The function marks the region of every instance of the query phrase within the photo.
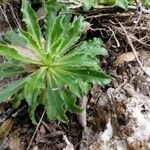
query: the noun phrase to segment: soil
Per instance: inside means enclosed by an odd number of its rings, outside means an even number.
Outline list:
[[[84,105],[85,111],[79,116],[72,114],[68,114],[70,121],[68,124],[63,124],[56,121],[49,121],[45,115],[38,129],[32,142],[31,140],[36,128],[31,122],[28,115],[26,103],[24,103],[17,109],[12,108],[11,104],[0,104],[0,150],[26,150],[31,141],[30,149],[33,150],[80,150],[108,150],[106,149],[115,150],[135,150],[139,149],[146,150],[150,150],[150,79],[144,71],[141,68],[137,60],[119,23],[121,23],[129,34],[130,38],[145,71],[150,74],[150,14],[141,13],[139,10],[130,10],[127,12],[114,8],[110,9],[105,9],[95,9],[86,14],[82,14],[91,25],[90,29],[86,32],[86,40],[96,37],[102,38],[109,53],[109,57],[99,58],[101,62],[101,66],[105,72],[106,72],[112,77],[112,82],[105,86],[93,85],[93,87],[89,94],[79,101]],[[10,10],[10,6],[2,9],[8,12],[7,15],[9,22],[9,25],[2,12],[0,15],[0,37],[5,31],[10,30],[10,25],[14,29],[18,26],[14,20],[10,21],[12,17],[12,13]],[[39,107],[37,110],[37,116],[39,120],[42,115],[43,108]],[[0,81],[0,87],[12,80],[8,78]],[[19,11],[16,15],[20,22],[21,17]],[[4,58],[0,57],[0,63],[4,62]],[[13,8],[20,7],[18,3]],[[13,115],[19,111],[18,115]]]

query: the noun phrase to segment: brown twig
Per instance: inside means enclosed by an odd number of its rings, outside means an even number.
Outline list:
[[[26,150],[29,150],[33,141],[34,138],[40,125],[45,113],[45,111],[44,111],[39,121],[38,125],[37,125],[32,137],[28,146]]]
[[[123,25],[119,22],[119,24],[124,32],[128,43],[132,50],[133,54],[134,54],[137,61],[140,67],[145,74],[149,77],[150,77],[149,73],[146,72],[141,62],[138,57],[137,53],[132,43],[131,39]]]

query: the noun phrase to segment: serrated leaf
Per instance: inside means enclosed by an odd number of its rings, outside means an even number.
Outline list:
[[[82,54],[77,54],[77,55],[62,59],[60,62],[62,63],[63,67],[90,67],[97,70],[99,69],[99,62],[95,56],[95,58],[93,57]]]
[[[62,6],[58,3],[55,1],[49,1],[47,2],[46,3],[46,9],[47,13],[44,22],[45,20],[45,38],[46,36],[45,50],[48,52],[51,50],[52,40],[53,39],[52,34],[53,31],[55,26],[54,26],[56,22],[57,18],[57,13]]]
[[[0,65],[0,80],[6,77],[18,76],[19,75],[24,72],[24,70],[22,66],[18,64],[14,64],[17,63],[12,61],[10,62],[7,61],[5,62],[4,63]]]
[[[15,49],[8,46],[4,44],[0,44],[0,55],[2,55],[11,59],[12,59],[26,63],[31,64],[29,63],[34,64],[40,64],[40,62],[34,61],[26,57],[21,56],[17,51],[16,49],[15,51]]]
[[[45,68],[41,68],[41,69],[31,74],[27,81],[26,85],[25,86],[25,97],[29,107],[29,111],[32,122],[35,124],[37,123],[36,121],[34,111],[35,113],[36,108],[39,104],[38,100],[37,100],[40,93],[41,93],[41,89],[45,88],[44,87],[44,80],[45,72]]]
[[[15,108],[19,107],[20,103],[21,105],[22,100],[26,99],[25,98],[23,90],[22,91],[18,93],[13,96],[11,102],[12,100],[12,104]]]
[[[46,112],[49,118],[54,120],[57,119],[63,122],[68,122],[68,120],[65,114],[64,106],[64,102],[58,94],[58,93],[57,89],[59,88],[56,84],[54,79],[53,78],[53,77],[48,74],[47,75],[47,89],[45,99],[43,102],[43,104],[45,107]]]
[[[10,77],[19,75],[19,74],[23,73],[23,71],[11,69],[7,70],[4,70],[6,71],[0,70],[0,80],[6,77]]]
[[[23,88],[24,85],[26,81],[26,78],[22,78],[22,79],[17,80],[7,84],[7,85],[4,86],[0,88],[0,102],[6,102],[8,97],[11,97],[12,95],[17,93],[19,89]]]
[[[104,47],[104,44],[101,39],[95,38],[93,40],[85,41],[81,43],[78,45],[77,46],[72,52],[71,50],[69,54],[68,52],[68,54],[64,56],[64,58],[67,57],[72,56],[76,54],[82,54],[92,57],[94,57],[98,55],[104,56],[108,56],[108,52],[107,51]]]
[[[76,113],[81,113],[82,111],[82,109],[78,106],[75,104],[76,100],[75,96],[72,95],[74,94],[72,94],[68,91],[63,91],[65,92],[60,92],[62,98],[64,102],[65,106],[67,109],[68,110],[71,112]]]
[[[5,37],[11,44],[16,45],[26,46],[26,41],[20,36],[19,35],[19,34],[14,31],[8,31],[5,33]]]
[[[52,50],[56,49],[54,55],[56,55],[60,57],[68,51],[69,51],[69,48],[75,44],[79,39],[81,35],[81,33],[83,29],[83,18],[81,16],[77,18],[74,18],[74,20],[71,25],[70,23],[69,26],[63,26],[64,30],[64,32],[63,36],[58,37],[61,39],[60,44],[56,47],[54,47],[56,46],[52,47]]]
[[[85,82],[79,80],[79,85],[82,92],[82,93],[87,94],[88,94],[89,90],[90,92],[91,86],[89,83]]]
[[[82,31],[83,25],[83,19],[82,17],[76,18],[76,16],[74,20],[71,24],[70,21],[70,15],[68,15],[68,13],[62,11],[62,13],[57,12],[64,7],[62,6],[56,2],[52,1],[52,2],[49,1],[47,5],[47,9],[48,13],[47,13],[45,21],[46,35],[46,46],[45,44],[46,51],[51,51],[49,52],[53,54],[51,55],[56,55],[59,53],[66,53],[71,46],[77,42],[77,41],[80,37]],[[67,11],[64,9],[63,9],[63,10]]]
[[[83,7],[85,11],[89,11],[92,6],[94,5],[93,0],[83,0]]]
[[[35,13],[33,9],[32,9],[30,4],[28,0],[22,0],[22,5],[21,10],[23,14],[23,19],[24,17],[23,21],[24,20],[27,26],[28,32],[31,33],[31,34],[35,40],[36,42],[37,40],[38,45],[41,46],[41,40],[40,42],[41,34],[41,33],[37,18]]]
[[[102,72],[88,68],[68,68],[64,69],[65,72],[69,74],[72,74],[75,78],[80,79],[82,79],[84,81],[93,83],[102,84],[107,84],[111,81],[109,76]]]
[[[59,84],[60,86],[60,90],[62,87],[62,89],[67,87],[68,85],[69,90],[73,93],[78,97],[80,97],[81,93],[81,92],[78,81],[74,78],[71,76],[69,76],[65,74],[63,74],[63,72],[56,71],[58,72],[54,73],[56,80]]]
[[[26,40],[29,48],[38,56],[42,59],[46,58],[44,57],[45,55],[44,50],[40,47],[36,41],[37,40],[34,40],[32,36],[29,32],[26,32],[22,30],[20,31],[22,35]]]

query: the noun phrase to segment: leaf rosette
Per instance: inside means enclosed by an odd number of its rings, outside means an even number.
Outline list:
[[[22,100],[27,100],[29,113],[33,123],[36,124],[35,111],[38,105],[43,105],[48,117],[54,120],[58,120],[64,122],[68,122],[68,119],[66,115],[66,110],[75,113],[79,113],[83,110],[76,104],[76,99],[82,97],[82,95],[87,94],[90,89],[91,84],[106,84],[110,82],[110,78],[99,68],[99,61],[96,56],[100,55],[104,56],[108,54],[101,40],[97,38],[87,41],[79,41],[80,37],[83,31],[83,25],[84,21],[81,16],[72,18],[72,17],[68,9],[63,5],[59,3],[51,1],[45,3],[44,33],[41,31],[36,14],[27,0],[22,0],[22,7],[23,19],[26,24],[26,30],[21,29],[17,32],[7,32],[6,37],[10,43],[4,44],[0,43],[0,55],[6,56],[6,60],[0,67],[0,79],[7,77],[17,77],[19,78],[0,88],[0,102],[4,102],[11,101],[15,107],[19,106]]]

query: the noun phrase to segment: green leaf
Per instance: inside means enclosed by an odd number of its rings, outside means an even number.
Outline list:
[[[56,85],[54,78],[53,80],[53,77],[48,74],[47,75],[47,87],[45,99],[43,103],[43,104],[45,107],[46,112],[49,118],[54,120],[57,119],[60,121],[65,122],[65,123],[69,121],[68,120],[65,114],[64,107],[64,102],[58,93],[58,90],[56,89],[60,88]]]
[[[82,92],[82,93],[87,94],[88,94],[89,90],[90,92],[91,87],[89,83],[81,81],[80,79],[79,81],[79,85]]]
[[[22,91],[18,93],[13,96],[11,102],[12,100],[12,104],[15,108],[19,107],[20,103],[21,105],[22,100],[26,99],[25,98],[23,90]]]
[[[45,68],[41,68],[41,69],[31,74],[27,81],[26,85],[25,86],[25,97],[27,102],[29,106],[29,111],[32,122],[32,123],[36,124],[37,123],[36,121],[34,111],[35,113],[36,108],[39,104],[38,100],[37,100],[39,95],[41,92],[41,91],[44,87],[44,80],[45,72]]]
[[[67,90],[63,92],[61,92],[61,96],[68,111],[69,110],[70,112],[77,113],[81,113],[82,111],[82,109],[75,104],[76,100],[76,97],[68,91]]]
[[[56,24],[57,17],[57,13],[60,9],[62,6],[63,5],[59,5],[61,4],[56,2],[56,1],[50,1],[46,2],[46,8],[47,12],[44,22],[45,20],[45,34],[46,40],[45,45],[45,49],[48,53],[51,49],[52,41],[53,38],[52,35],[54,28]]]
[[[69,48],[75,44],[79,39],[81,35],[81,33],[83,29],[83,19],[80,15],[80,17],[74,19],[74,20],[70,25],[69,23],[67,27],[64,23],[63,29],[64,29],[63,35],[62,33],[62,36],[59,37],[60,40],[61,38],[60,43],[61,44],[57,45],[57,48],[54,44],[51,50],[55,52],[52,54],[59,56],[60,57],[65,54],[65,53],[69,51]],[[54,50],[55,48],[55,51]]]
[[[0,104],[1,102],[5,102],[8,100],[6,99],[12,96],[12,95],[17,93],[19,89],[20,91],[21,87],[22,89],[26,81],[26,78],[22,78],[22,79],[17,80],[10,83],[0,88]]]
[[[97,70],[99,69],[99,61],[97,60],[98,59],[90,56],[88,56],[81,54],[80,55],[76,55],[71,57],[69,57],[65,59],[60,61],[61,64],[62,62],[63,67],[89,67],[93,68]]]
[[[16,76],[22,73],[23,73],[23,71],[10,69],[6,71],[0,70],[0,80],[4,78],[5,77],[9,77]]]
[[[82,42],[78,45],[77,45],[75,49],[74,49],[68,53],[62,58],[71,57],[77,54],[83,54],[87,56],[94,57],[95,59],[95,56],[99,55],[104,56],[108,56],[108,52],[107,51],[104,47],[104,44],[101,39],[95,38],[92,40]]]
[[[96,83],[101,85],[103,84],[107,84],[111,81],[109,76],[102,72],[88,68],[67,68],[63,70],[67,73],[65,74],[72,74],[75,78],[80,79],[84,80],[82,81],[90,82],[95,84]]]
[[[150,1],[148,0],[141,0],[142,4],[142,5],[146,6],[150,6]]]
[[[81,17],[77,18],[76,16],[72,23],[70,22],[71,18],[71,16],[68,12],[63,5],[57,4],[57,2],[52,1],[49,1],[47,5],[47,14],[45,20],[46,38],[46,42],[45,47],[46,51],[50,52],[52,56],[59,55],[61,55],[58,53],[62,53],[63,54],[67,52],[71,46],[75,44],[78,40],[80,37],[83,27],[83,18]]]
[[[75,95],[79,97],[80,97],[81,93],[81,92],[78,81],[74,78],[71,76],[69,76],[65,74],[62,73],[64,72],[62,72],[56,71],[58,72],[54,72],[56,80],[59,84],[61,90],[62,87],[62,89],[67,87],[68,86],[70,91]]]
[[[26,46],[26,41],[20,36],[19,35],[17,32],[11,31],[7,31],[5,34],[5,38],[10,42],[12,43],[10,44],[17,45]]]
[[[9,62],[8,61],[4,62],[4,63],[0,65],[0,80],[6,77],[18,76],[19,75],[24,72],[24,71],[23,67],[16,62],[11,61]]]
[[[116,0],[115,5],[120,7],[127,11],[128,9],[128,0]]]
[[[30,64],[30,63],[33,64],[40,64],[40,62],[34,61],[26,57],[21,56],[17,51],[18,50],[14,50],[16,49],[10,47],[5,44],[0,44],[0,55],[2,55],[9,58],[9,59],[13,59],[19,61]]]
[[[89,11],[91,7],[92,7],[94,3],[93,4],[93,0],[83,0],[83,7],[85,11]]]
[[[22,30],[20,31],[22,35],[26,40],[29,47],[34,53],[35,54],[41,58],[41,59],[45,60],[45,53],[43,49],[38,45],[37,41],[34,40],[32,36],[29,32],[26,32]]]
[[[41,33],[37,18],[34,10],[32,9],[30,4],[28,0],[22,0],[22,5],[21,10],[23,14],[23,19],[25,22],[27,26],[28,31],[33,37],[36,42],[37,40],[38,45],[41,46],[41,40],[40,42],[41,37]]]

